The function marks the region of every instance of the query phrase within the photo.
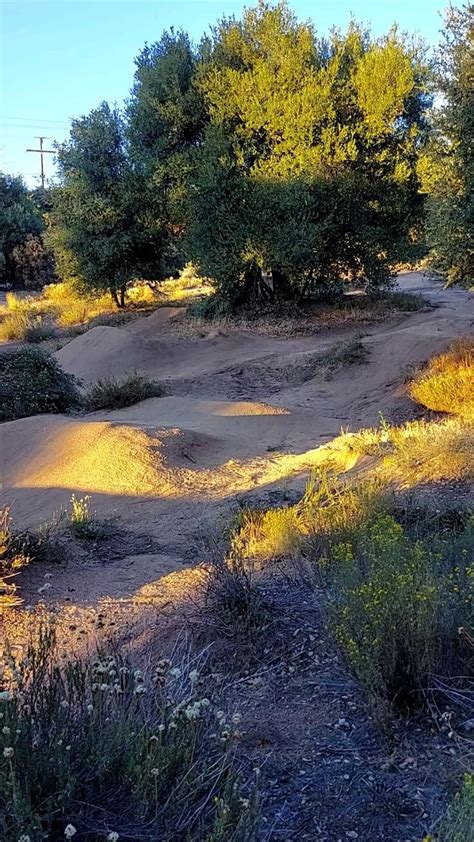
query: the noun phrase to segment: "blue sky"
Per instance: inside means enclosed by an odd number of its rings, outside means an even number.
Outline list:
[[[228,0],[101,0],[0,0],[0,170],[23,174],[30,187],[37,183],[40,156],[24,151],[36,145],[35,136],[44,135],[50,139],[44,145],[66,138],[69,118],[86,113],[103,99],[121,104],[131,88],[134,67],[133,60],[146,41],[153,42],[170,26],[185,28],[196,41],[221,15],[239,14],[244,6],[254,4]],[[341,0],[311,2],[304,0],[290,0],[290,4],[301,20],[312,19],[318,32],[323,35],[333,24],[344,28],[352,14],[359,21],[370,23],[375,34],[382,34],[396,21],[402,29],[420,34],[430,45],[438,42],[444,0]],[[46,176],[54,175],[53,155],[46,156]]]

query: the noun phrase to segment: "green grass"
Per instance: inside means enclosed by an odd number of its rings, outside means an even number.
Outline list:
[[[434,842],[471,842],[474,838],[474,774],[466,774],[464,780],[461,790],[457,793],[446,814],[436,831],[434,837],[428,837]]]

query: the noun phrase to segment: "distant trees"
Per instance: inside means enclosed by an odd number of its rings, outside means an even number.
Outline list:
[[[44,223],[40,206],[34,193],[30,192],[20,177],[0,173],[0,283],[33,288],[38,288],[54,279],[54,263],[51,255],[45,250],[42,239]]]
[[[443,41],[439,49],[436,62],[437,86],[441,94],[441,101],[433,116],[433,131],[427,155],[421,159],[420,168],[425,189],[429,196],[427,207],[427,237],[431,250],[431,265],[443,274],[450,283],[473,283],[474,279],[474,5],[468,4],[460,8],[450,7],[446,14]]]
[[[353,22],[345,34],[334,30],[327,39],[317,38],[310,24],[300,23],[284,2],[274,6],[261,1],[256,8],[246,10],[240,20],[223,19],[196,48],[183,31],[164,33],[161,40],[144,48],[137,58],[134,84],[123,114],[105,104],[73,123],[69,141],[59,151],[60,183],[56,190],[48,234],[60,272],[68,272],[90,289],[108,287],[120,307],[124,303],[127,283],[137,276],[155,280],[174,272],[190,260],[214,280],[218,294],[232,306],[248,300],[337,295],[351,282],[372,291],[389,282],[393,265],[408,257],[422,226],[426,193],[430,195],[429,235],[439,264],[456,279],[467,273],[465,250],[472,211],[472,95],[466,11],[451,10],[445,55],[449,65],[442,76],[445,100],[436,129],[436,137],[428,154],[429,71],[422,49],[394,28],[381,40]],[[441,234],[448,221],[454,235],[447,239]]]

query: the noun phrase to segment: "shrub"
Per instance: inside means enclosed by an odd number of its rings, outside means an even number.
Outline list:
[[[162,394],[159,385],[138,374],[131,374],[120,380],[111,378],[111,379],[100,380],[91,388],[86,397],[86,407],[91,411],[103,409],[117,409],[129,406],[152,397],[157,397]]]
[[[270,615],[270,610],[262,588],[256,581],[253,568],[242,557],[234,547],[229,555],[215,557],[206,569],[204,610],[210,623],[218,634],[224,638],[237,639],[246,644],[252,644],[256,635],[267,625]]]
[[[433,410],[447,412],[465,417],[474,417],[474,340],[463,340],[454,344],[448,352],[432,359],[424,371],[411,383],[409,388],[410,394],[416,401]]]
[[[25,348],[18,351],[2,355],[0,359],[0,392],[2,399],[0,407],[0,421],[8,421],[40,413],[66,412],[80,405],[80,398],[74,378],[63,371],[54,357],[37,348]]]
[[[385,515],[378,518],[363,534],[354,540],[332,545],[328,563],[333,595],[334,625],[336,637],[356,675],[373,697],[383,699],[402,707],[416,705],[434,672],[455,676],[457,668],[465,675],[474,673],[473,653],[466,651],[458,633],[458,628],[470,625],[474,603],[474,569],[472,555],[474,524],[473,518],[461,535],[438,536],[430,541],[411,540],[391,516]]]
[[[15,842],[26,835],[33,842],[39,842],[46,836],[54,842],[64,841],[66,828],[71,825],[83,839],[106,839],[110,833],[129,839],[163,839],[252,840],[255,818],[254,801],[240,800],[240,789],[230,749],[231,728],[222,714],[216,715],[209,698],[203,698],[199,674],[185,654],[176,665],[161,660],[154,676],[143,674],[115,651],[101,651],[95,659],[74,660],[70,655],[59,668],[52,627],[43,626],[23,658],[15,662],[8,652],[3,666],[4,685],[0,693],[2,728],[0,735],[0,824],[5,842]]]

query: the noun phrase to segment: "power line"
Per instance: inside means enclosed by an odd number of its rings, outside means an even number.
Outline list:
[[[26,121],[34,123],[42,123],[68,125],[73,118],[67,118],[60,120],[46,118],[24,117],[18,116],[14,116],[0,115],[0,119],[5,120]]]

